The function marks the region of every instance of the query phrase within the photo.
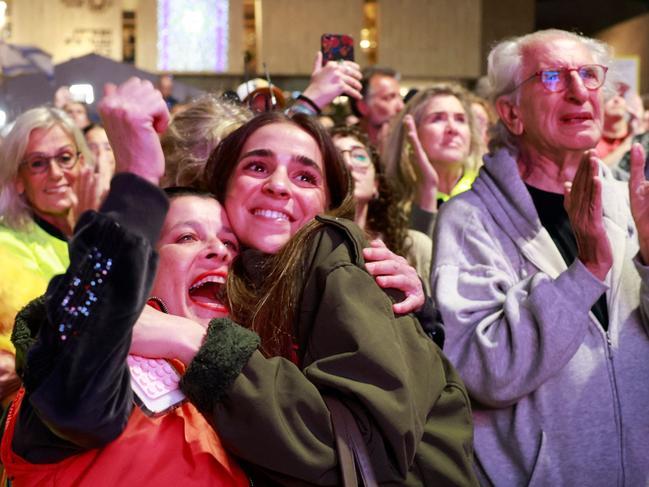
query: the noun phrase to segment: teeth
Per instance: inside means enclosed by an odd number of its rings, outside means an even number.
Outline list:
[[[55,194],[62,193],[66,191],[68,187],[66,186],[62,186],[60,187],[48,189],[45,190],[45,193],[50,194]]]
[[[266,218],[272,219],[276,219],[288,221],[289,219],[288,215],[282,212],[278,211],[263,209],[254,209],[254,215],[262,216]]]
[[[224,284],[226,279],[222,276],[210,275],[203,278],[197,282],[193,284],[190,288],[190,290],[193,290],[207,283],[211,283]]]

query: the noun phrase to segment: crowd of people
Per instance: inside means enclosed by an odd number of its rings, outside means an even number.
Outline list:
[[[644,176],[648,135],[640,100],[609,70],[611,49],[602,42],[565,31],[546,29],[495,44],[488,57],[489,100],[456,83],[434,83],[402,99],[398,71],[374,66],[363,71],[354,61],[326,62],[318,53],[309,85],[289,107],[269,84],[177,102],[165,75],[157,87],[136,77],[118,86],[108,83],[99,106],[101,124],[91,122],[85,106],[71,101],[34,108],[18,116],[0,146],[0,397],[5,411],[0,449],[4,486],[211,485],[342,485],[346,475],[336,403],[352,414],[346,428],[360,432],[350,444],[366,485],[451,486],[648,486],[649,388],[641,385],[649,369],[649,183]],[[327,128],[327,107],[340,95],[348,96],[351,116]]]

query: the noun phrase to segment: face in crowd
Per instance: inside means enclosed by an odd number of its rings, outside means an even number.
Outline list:
[[[629,118],[629,108],[625,96],[629,88],[619,83],[613,94],[605,100],[604,107],[604,124],[614,124],[624,119]]]
[[[525,47],[522,69],[522,81],[518,86],[517,102],[511,104],[498,100],[501,117],[512,133],[518,137],[520,146],[534,157],[540,156],[559,160],[568,153],[579,153],[594,147],[601,137],[603,114],[603,98],[601,88],[606,72],[596,65],[596,61],[587,47],[577,40],[565,37],[554,37]]]
[[[328,206],[328,195],[325,177],[323,156],[315,140],[305,131],[296,125],[288,123],[275,123],[259,128],[246,140],[229,183],[225,201],[225,207],[235,232],[244,245],[269,253],[277,253],[298,230]]]
[[[171,314],[186,317],[206,326],[212,318],[228,316],[228,309],[224,300],[224,286],[228,270],[232,261],[239,251],[239,244],[222,207],[213,197],[201,195],[183,195],[172,198],[157,247],[159,258],[159,266],[152,290],[152,295],[161,298]]]
[[[403,109],[404,105],[400,92],[400,88],[399,81],[394,77],[382,75],[373,75],[369,82],[368,91],[363,101],[358,105],[359,109],[367,123],[375,127],[380,127],[388,122]]]
[[[335,136],[333,140],[352,176],[354,187],[354,200],[359,203],[366,203],[373,199],[378,191],[378,183],[376,179],[376,171],[370,155],[365,145],[353,136],[347,135],[343,136]]]
[[[471,132],[469,117],[463,105],[458,98],[452,95],[437,95],[428,101],[418,116],[417,129],[419,139],[430,161],[442,163],[455,163],[465,161],[469,155],[471,147]]]
[[[96,164],[109,170],[112,174],[115,170],[115,159],[112,148],[109,142],[105,129],[99,125],[95,125],[89,130],[85,134],[86,141],[90,150],[93,155]]]
[[[60,125],[54,125],[49,128],[37,128],[31,131],[23,159],[19,167],[16,182],[16,189],[18,193],[23,195],[33,212],[38,216],[48,221],[52,218],[65,217],[77,202],[74,185],[78,176],[83,156],[79,152],[74,140]]]
[[[64,110],[73,120],[79,129],[83,129],[91,123],[88,117],[87,108],[83,103],[71,101],[64,106]]]

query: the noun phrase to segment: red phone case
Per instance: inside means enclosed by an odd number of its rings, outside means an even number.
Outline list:
[[[332,60],[345,60],[354,61],[354,42],[352,36],[341,34],[323,34],[321,37],[321,48],[323,56],[323,65]]]

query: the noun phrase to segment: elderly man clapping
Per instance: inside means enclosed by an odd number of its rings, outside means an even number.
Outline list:
[[[649,455],[645,454],[649,433],[649,385],[649,340],[647,333],[649,302],[649,192],[643,175],[644,153],[639,146],[634,147],[630,191],[613,180],[607,168],[590,152],[602,134],[602,94],[607,74],[608,48],[603,43],[563,31],[550,30],[499,43],[489,55],[489,71],[501,130],[472,189],[445,204],[438,219],[433,274],[433,292],[447,328],[446,352],[461,372],[474,403],[477,470],[483,485],[587,485],[591,486],[646,485],[649,481]]]

